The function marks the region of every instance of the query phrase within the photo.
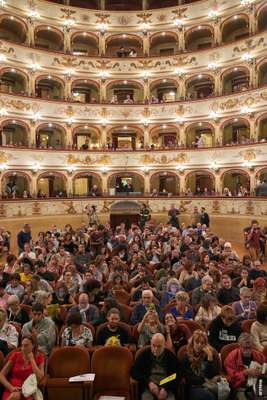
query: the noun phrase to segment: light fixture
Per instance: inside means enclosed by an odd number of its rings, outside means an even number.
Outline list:
[[[40,69],[40,65],[37,63],[32,63],[30,66],[30,68],[33,70],[31,71],[36,71]]]
[[[164,36],[166,35],[166,32],[162,32],[161,35]]]
[[[52,127],[54,125],[52,123],[48,123],[48,127]]]
[[[35,162],[32,167],[32,169],[35,173],[39,171],[41,168],[40,163],[39,162]]]
[[[0,6],[3,7],[6,5],[6,1],[4,0],[0,0]]]
[[[202,78],[202,74],[199,74],[198,77],[198,79],[201,79]]]
[[[185,168],[182,164],[177,164],[179,165],[176,165],[175,169],[178,171],[183,172]]]
[[[126,85],[128,83],[127,80],[124,80],[123,83],[124,84]]]
[[[109,74],[108,71],[103,70],[105,71],[101,71],[100,70],[99,75],[101,78],[101,79],[105,79],[108,78]]]
[[[67,171],[71,174],[76,170],[76,166],[72,164],[68,165],[67,166]]]
[[[40,120],[41,116],[40,118],[40,113],[36,112],[37,113],[33,113],[31,117],[32,120],[36,122],[36,121]]]
[[[182,124],[184,121],[183,117],[179,116],[177,116],[175,120],[177,123]]]
[[[249,53],[247,52],[243,54],[241,58],[243,61],[250,62],[253,60],[253,56]]]
[[[128,127],[126,126],[128,125],[124,125],[123,128],[125,130],[127,130]]]
[[[219,116],[216,112],[212,111],[211,112],[209,116],[209,118],[210,118],[215,120],[219,118]]]
[[[7,57],[3,54],[0,54],[0,62],[4,62],[7,61]]]
[[[84,128],[87,129],[88,129],[88,125],[85,125]]]
[[[10,16],[10,19],[13,20],[14,20],[14,16]]]
[[[178,18],[174,19],[174,25],[178,26],[182,26],[184,23],[185,22],[181,19]]]
[[[14,73],[15,71],[15,69],[13,68],[11,68],[11,72]]]
[[[85,32],[83,32],[83,36],[86,36],[88,34]]]
[[[218,16],[218,12],[215,10],[210,10],[208,14],[208,17],[211,18],[217,18]]]
[[[213,171],[218,171],[219,169],[219,167],[215,159],[214,161],[212,161],[210,165],[210,169],[215,170]]]
[[[245,106],[241,108],[241,114],[249,114],[253,111],[247,106]]]
[[[236,14],[233,18],[234,18],[235,21],[236,19],[237,21],[238,17]]]
[[[51,30],[51,27],[49,26],[47,26],[47,30]]]
[[[51,75],[49,75],[46,77],[50,80],[52,78]]]
[[[6,109],[5,108],[1,108],[0,111],[0,116],[6,116],[8,113]]]
[[[218,69],[219,67],[218,63],[214,62],[212,62],[208,64],[208,69],[213,70],[214,71]]]
[[[142,166],[141,169],[143,172],[147,174],[148,172],[149,174],[150,167],[148,166]]]
[[[102,126],[106,126],[108,122],[109,121],[105,118],[102,118],[100,122]]]
[[[175,74],[179,75],[177,76],[182,76],[185,72],[185,70],[183,68],[179,67],[177,67],[174,72],[175,72]]]
[[[125,39],[126,38],[126,34],[124,34],[121,36]]]
[[[75,20],[71,18],[69,18],[65,20],[64,23],[65,26],[70,27],[74,25],[75,24]]]
[[[166,129],[167,127],[166,123],[165,125],[164,123],[162,126],[162,129]]]
[[[198,30],[201,30],[202,26],[198,26]]]
[[[100,167],[100,170],[104,173],[108,172],[109,171],[109,167],[107,166],[104,166]]]
[[[66,122],[67,122],[68,125],[72,125],[75,121],[73,117],[69,117]]]
[[[241,6],[248,6],[252,4],[253,4],[254,0],[241,0],[240,2]]]
[[[65,70],[65,75],[69,76],[70,78],[74,73],[74,69],[73,68],[69,68]]]
[[[13,119],[12,122],[12,124],[16,124],[16,120]]]
[[[8,168],[7,163],[1,163],[0,166],[0,171],[2,172],[6,170]]]
[[[105,33],[106,32],[108,28],[108,24],[103,22],[98,24],[98,29],[103,33]]]
[[[144,126],[148,126],[149,124],[149,120],[148,119],[144,119],[143,118],[142,123]]]
[[[164,79],[162,81],[163,83],[167,83],[165,82],[168,80]]]
[[[28,16],[31,18],[39,18],[40,16],[40,14],[35,10],[29,10]]]
[[[147,79],[150,75],[150,72],[146,70],[143,70],[141,74],[143,78]]]

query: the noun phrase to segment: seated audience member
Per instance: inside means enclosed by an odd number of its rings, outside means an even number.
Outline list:
[[[240,300],[233,303],[232,306],[236,316],[239,320],[242,320],[255,319],[257,306],[256,302],[251,300],[251,295],[252,297],[251,290],[245,286],[240,289]]]
[[[262,352],[263,351],[265,346],[267,346],[267,304],[260,304],[257,309],[256,316],[256,321],[252,324],[251,329],[251,334],[253,338],[254,343],[257,350]]]
[[[180,290],[182,290],[182,287],[178,280],[175,278],[170,278],[167,282],[166,286],[166,290],[162,295],[161,301],[160,303],[161,307],[163,307],[173,300],[175,299],[175,297],[176,293]]]
[[[211,379],[220,374],[220,363],[218,359],[216,359],[214,349],[209,345],[206,333],[200,330],[196,330],[191,337],[187,346],[187,351],[184,356],[182,364],[182,371],[186,384],[186,394],[190,400],[216,400],[217,396],[205,386],[206,381]]]
[[[203,277],[201,282],[201,286],[200,286],[193,290],[192,295],[191,302],[193,306],[197,306],[201,301],[205,294],[210,294],[214,295],[213,284],[213,279],[208,275],[207,275]]]
[[[223,346],[230,343],[237,342],[238,338],[242,332],[240,322],[236,321],[236,318],[232,307],[228,306],[224,306],[221,311],[221,314],[211,322],[209,326],[208,333],[209,342],[219,353]]]
[[[21,282],[24,284],[29,281],[31,280],[33,275],[31,266],[29,264],[25,263],[24,265],[23,263],[22,270],[23,272],[20,273]]]
[[[252,298],[257,304],[258,305],[263,302],[266,301],[267,291],[266,285],[266,281],[264,278],[260,277],[261,278],[255,278],[257,279],[253,282],[252,297]]]
[[[177,358],[173,352],[165,348],[165,339],[163,335],[158,333],[151,338],[151,346],[140,353],[136,358],[131,370],[131,374],[132,378],[138,381],[141,395],[143,400],[162,399],[174,400],[175,398],[179,382],[178,363]],[[160,386],[160,381],[174,374],[176,374],[176,378]]]
[[[0,382],[4,387],[4,391],[2,396],[2,400],[17,400],[25,398],[21,396],[21,388],[24,382],[31,374],[35,374],[38,383],[44,378],[44,369],[45,359],[44,355],[37,350],[36,339],[32,336],[22,338],[21,349],[12,353],[5,364],[0,373]],[[31,397],[26,399],[31,399]]]
[[[247,266],[243,266],[241,269],[240,273],[240,277],[235,278],[237,283],[236,282],[236,286],[240,289],[243,287],[251,288],[253,287],[253,283],[249,278],[249,270]]]
[[[249,279],[253,281],[254,281],[258,278],[265,278],[267,277],[267,273],[262,267],[261,261],[257,260],[255,261],[254,262],[252,267],[249,271]]]
[[[167,313],[164,318],[165,322],[166,342],[166,347],[170,349],[171,350],[175,350],[176,354],[180,347],[187,344],[189,339],[191,335],[191,333],[188,327],[181,322],[177,322],[175,317],[171,313]]]
[[[84,322],[89,322],[93,324],[93,325],[97,324],[99,317],[99,311],[97,307],[96,306],[89,303],[89,296],[85,293],[83,293],[79,295],[78,303],[79,304],[72,307],[71,306],[70,313],[75,312],[80,312],[81,315]]]
[[[187,293],[183,291],[179,291],[175,296],[176,300],[176,305],[170,309],[170,311],[176,318],[177,319],[186,320],[193,319],[193,312],[192,308],[189,303],[190,299],[188,293]]]
[[[83,325],[83,321],[80,312],[73,312],[68,315],[67,320],[67,326],[64,330],[62,334],[62,346],[74,346],[79,345],[77,346],[91,347],[93,340],[92,332],[87,326]]]
[[[146,313],[150,308],[153,303],[153,293],[149,288],[148,290],[144,290],[142,293],[142,303],[136,305],[133,309],[130,321],[131,324],[134,325],[142,321],[143,318]],[[155,304],[155,309],[161,320],[161,313],[160,309],[157,304],[156,306]]]
[[[237,287],[233,287],[232,284],[231,278],[227,275],[223,275],[221,279],[221,283],[222,287],[218,290],[217,297],[220,304],[225,305],[232,303],[239,300],[239,290]]]
[[[99,345],[105,345],[107,341],[110,337],[116,337],[121,345],[124,346],[128,344],[130,339],[128,333],[123,327],[119,325],[120,319],[120,311],[116,308],[112,308],[108,311],[107,316],[107,318],[108,324],[102,328],[98,334],[96,344]]]
[[[24,294],[24,286],[19,282],[21,281],[20,276],[18,273],[15,273],[10,276],[10,281],[7,285],[6,288],[6,292],[10,295],[17,295],[20,300],[21,300]]]
[[[203,297],[196,315],[195,320],[201,324],[206,327],[209,323],[217,317],[221,312],[221,307],[219,307],[217,303],[217,299],[213,296],[209,294],[208,294]]]
[[[154,304],[152,304],[149,309],[144,316],[142,320],[139,324],[137,328],[138,333],[139,331],[139,335],[138,346],[141,347],[150,344],[151,339],[155,333],[160,333],[164,334],[164,328],[163,324],[160,323],[158,314],[156,312]]]
[[[70,304],[75,305],[75,302],[72,296],[69,294],[68,289],[64,283],[64,282],[60,281],[62,282],[57,282],[55,290],[52,294],[52,299],[51,304],[68,305]]]
[[[7,315],[8,321],[16,322],[20,324],[22,326],[30,320],[28,319],[30,319],[28,314],[24,309],[20,307],[20,303],[19,299],[16,295],[12,295],[8,298],[7,305],[8,306]]]
[[[254,399],[253,387],[248,384],[249,379],[256,378],[261,375],[262,366],[265,362],[265,358],[263,354],[255,349],[252,335],[243,332],[238,339],[239,347],[231,351],[226,358],[224,362],[224,366],[227,373],[227,379],[234,391],[234,398],[238,400],[245,400]]]
[[[32,308],[32,320],[25,324],[22,329],[22,336],[29,336],[33,335],[36,338],[38,346],[44,353],[48,355],[52,350],[56,342],[56,331],[54,322],[48,317],[45,317],[44,312],[44,306],[39,303],[35,303]]]
[[[204,266],[200,264],[201,265],[197,265],[195,269],[196,274],[184,282],[183,285],[186,291],[188,292],[193,290],[201,286],[202,280],[206,273],[205,267]]]
[[[18,346],[18,333],[15,327],[9,323],[7,321],[7,315],[6,310],[2,309],[0,309],[0,350],[4,355],[5,356],[12,350]]]

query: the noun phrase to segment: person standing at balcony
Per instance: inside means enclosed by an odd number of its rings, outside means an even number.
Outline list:
[[[171,224],[173,228],[174,227],[178,229],[180,228],[180,224],[178,216],[180,213],[179,208],[178,210],[175,206],[175,204],[172,204],[170,209],[168,213],[169,218],[169,224]]]
[[[139,217],[139,221],[141,229],[144,229],[146,222],[148,222],[151,218],[150,210],[149,210],[148,206],[144,203],[143,203],[140,210]]]
[[[208,228],[210,224],[210,219],[208,213],[206,211],[205,207],[201,207],[200,221],[201,225],[205,224]]]
[[[265,239],[257,220],[252,220],[250,229],[249,230],[245,232],[246,240],[246,247],[247,247],[251,257],[253,261],[258,260],[260,256],[261,245],[261,241],[265,241],[263,240]]]

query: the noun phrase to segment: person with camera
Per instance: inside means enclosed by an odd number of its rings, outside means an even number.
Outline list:
[[[165,334],[164,333],[164,325],[160,322],[159,317],[156,311],[155,306],[152,302],[148,308],[148,310],[139,324],[137,328],[137,330],[139,333],[138,347],[142,347],[149,344],[154,334],[159,333]]]

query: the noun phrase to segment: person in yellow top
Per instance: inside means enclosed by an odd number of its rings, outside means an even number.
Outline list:
[[[33,275],[31,268],[32,267],[28,264],[24,264],[22,268],[22,272],[19,274],[21,279],[21,282],[24,283],[25,283],[31,280]]]

